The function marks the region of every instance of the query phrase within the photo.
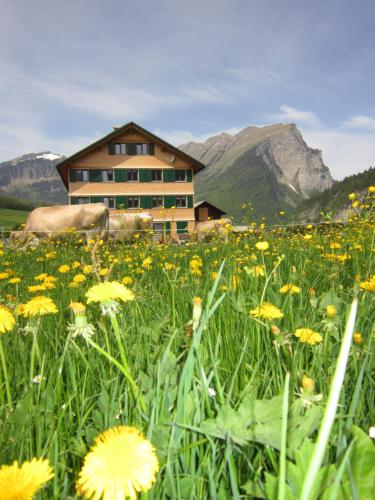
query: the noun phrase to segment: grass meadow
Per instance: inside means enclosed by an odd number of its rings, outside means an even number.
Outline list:
[[[6,229],[7,229],[19,224],[23,224],[26,220],[27,216],[29,212],[18,210],[0,208],[0,227]]]
[[[22,463],[35,457],[48,459],[54,475],[37,494],[36,498],[77,499],[76,482],[85,458],[97,435],[115,426],[131,426],[139,429],[155,448],[159,466],[154,478],[139,497],[153,499],[306,498],[371,498],[373,494],[375,453],[370,428],[375,425],[374,342],[374,225],[371,216],[354,216],[347,225],[305,226],[300,231],[251,229],[247,234],[230,235],[227,242],[188,243],[181,246],[136,241],[131,245],[111,244],[96,240],[84,241],[77,235],[68,240],[45,241],[34,247],[3,245],[0,254],[0,285],[2,306],[15,318],[15,324],[0,333],[0,464]],[[121,282],[129,292],[128,300],[88,301],[86,294],[95,284]],[[349,315],[351,321],[356,320],[346,331],[350,346],[342,389],[334,376]],[[45,314],[27,314],[27,303],[35,296],[49,297],[58,309]],[[323,418],[337,410],[324,442]],[[105,478],[92,472],[93,489],[104,488]],[[112,458],[114,475],[122,451],[114,447]],[[337,405],[329,399],[331,383],[336,382],[331,398],[338,397]],[[124,460],[132,460],[132,451],[124,449]],[[349,308],[356,297],[358,301],[356,314]],[[313,485],[306,485],[307,477],[313,478]],[[315,459],[315,471],[308,468]],[[143,470],[142,460],[136,467]]]

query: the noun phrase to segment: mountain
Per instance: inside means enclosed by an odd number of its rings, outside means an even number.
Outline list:
[[[335,183],[333,187],[321,193],[315,194],[309,199],[302,202],[299,206],[295,218],[296,222],[316,222],[322,220],[322,214],[327,215],[336,219],[345,219],[351,210],[352,203],[347,199],[350,193],[356,193],[357,199],[363,202],[367,194],[368,186],[375,186],[375,167],[372,167],[358,174],[349,176],[340,181]]]
[[[67,197],[66,190],[56,169],[55,165],[65,157],[47,151],[42,153],[28,154],[6,162],[0,163],[0,194],[28,202],[46,204],[54,204],[67,203]]]
[[[275,220],[280,210],[288,211],[295,209],[301,201],[310,197],[315,193],[323,191],[332,187],[333,181],[329,169],[323,163],[321,151],[308,147],[295,124],[278,124],[264,127],[248,126],[235,135],[225,133],[212,137],[202,143],[190,142],[180,146],[182,150],[206,164],[206,168],[194,177],[197,201],[207,200],[233,216],[238,223],[247,211],[241,206],[250,202],[253,208],[252,218],[257,219],[265,216],[269,223]]]

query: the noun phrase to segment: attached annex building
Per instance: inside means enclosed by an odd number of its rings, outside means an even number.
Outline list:
[[[115,128],[112,132],[99,140],[60,162],[56,167],[68,191],[70,204],[78,204],[104,202],[113,213],[147,212],[153,216],[154,230],[161,232],[164,228],[174,234],[190,232],[195,228],[193,175],[206,166],[133,122]]]

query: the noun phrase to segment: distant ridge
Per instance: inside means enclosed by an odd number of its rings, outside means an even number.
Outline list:
[[[321,151],[308,147],[295,124],[277,124],[263,127],[248,126],[236,134],[223,133],[212,137],[201,143],[190,142],[180,146],[182,150],[206,164],[207,168],[194,177],[197,201],[206,199],[233,216],[239,222],[246,213],[246,209],[240,207],[244,204],[251,203],[254,209],[253,216],[258,219],[264,217],[271,222],[276,220],[278,211],[295,209],[302,200],[331,187],[334,183],[329,170],[323,162]]]
[[[64,156],[47,151],[37,153],[29,153],[8,161],[0,163],[0,195],[4,195],[12,198],[16,198],[25,202],[49,204],[66,204],[68,199],[67,193],[55,166]]]

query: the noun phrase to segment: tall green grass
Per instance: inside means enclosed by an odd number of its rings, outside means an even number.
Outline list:
[[[36,283],[35,276],[44,272],[57,277],[56,288],[42,292],[55,301],[60,313],[41,318],[36,335],[28,330],[27,320],[19,315],[16,330],[0,336],[5,365],[0,371],[0,464],[27,460],[35,456],[49,457],[56,476],[37,498],[75,498],[75,480],[85,455],[96,436],[108,427],[123,424],[139,427],[156,447],[161,467],[156,484],[148,494],[149,499],[186,498],[237,498],[257,495],[270,498],[298,498],[291,475],[292,465],[298,462],[298,450],[291,449],[291,427],[293,418],[307,419],[311,408],[318,414],[314,432],[306,433],[303,451],[314,445],[340,351],[348,310],[356,292],[360,295],[354,330],[362,334],[363,344],[352,344],[338,406],[323,458],[323,466],[331,465],[342,474],[338,486],[333,480],[324,487],[336,488],[338,499],[361,488],[347,470],[354,470],[355,441],[349,454],[345,454],[348,444],[353,441],[353,424],[366,432],[375,421],[375,401],[373,341],[374,309],[373,294],[359,289],[358,283],[373,274],[373,224],[365,221],[341,228],[328,228],[324,234],[308,230],[313,239],[278,232],[259,235],[270,243],[269,251],[262,253],[255,249],[256,235],[231,236],[227,244],[221,241],[176,247],[139,242],[131,246],[111,245],[95,246],[76,241],[44,242],[35,248],[3,248],[0,271],[21,276],[22,283],[12,285],[6,278],[0,281],[2,303],[15,310],[32,296],[26,287]],[[96,330],[92,344],[79,337],[72,339],[67,326],[74,321],[68,304],[72,301],[85,301],[85,291],[100,279],[120,280],[126,276],[132,278],[135,301],[123,304],[115,322],[101,315],[99,306],[89,304],[86,315]],[[257,420],[270,433],[280,430],[280,447],[264,444],[246,419],[246,408],[269,408],[280,408],[280,419],[266,412],[263,423]],[[258,305],[262,297],[284,311],[283,320],[257,321],[248,312]],[[110,270],[108,276],[100,277],[93,272],[76,288],[69,287],[74,275],[82,272],[83,265],[93,264]],[[292,333],[303,326],[321,333],[323,340],[318,346],[301,343]],[[198,324],[192,325],[193,297],[202,298],[203,312]],[[288,282],[302,288],[297,295],[281,295],[278,289]],[[303,374],[315,380],[315,390],[309,395],[301,389]],[[202,259],[201,276],[191,274],[190,262],[195,255]],[[337,306],[337,316],[329,323],[324,310],[328,303]],[[78,261],[81,266],[62,275],[58,270],[61,264],[71,264]],[[256,265],[264,265],[265,276],[256,277],[246,273]],[[331,255],[348,255],[348,260],[339,260]],[[153,260],[150,266],[142,265],[148,256]],[[340,249],[330,249],[331,243],[340,243]],[[41,383],[32,382],[35,375],[41,375]],[[45,257],[52,251],[57,252],[54,258]],[[302,480],[306,471],[299,464]]]

